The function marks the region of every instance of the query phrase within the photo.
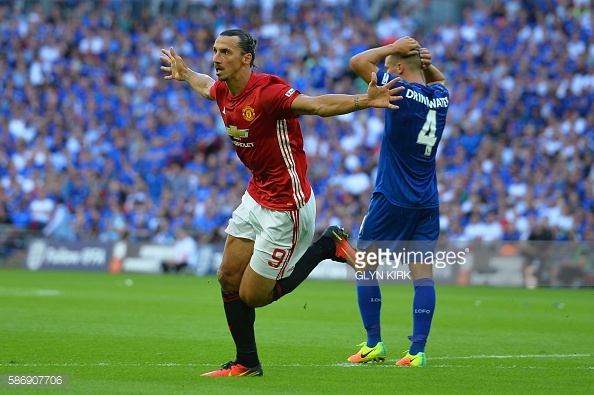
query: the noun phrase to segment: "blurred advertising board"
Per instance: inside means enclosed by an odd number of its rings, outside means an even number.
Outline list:
[[[111,254],[113,243],[95,242],[91,241],[87,242],[75,242],[57,241],[46,239],[31,239],[28,244],[26,257],[24,263],[25,268],[32,270],[70,270],[93,271],[106,271]]]

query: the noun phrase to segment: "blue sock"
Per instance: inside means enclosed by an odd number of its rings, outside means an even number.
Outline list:
[[[369,275],[370,271],[366,271],[364,277],[357,279],[357,292],[359,309],[363,323],[367,333],[367,347],[374,347],[377,343],[382,341],[381,338],[380,313],[381,309],[381,293],[377,277]]]
[[[414,288],[413,311],[413,335],[408,337],[412,343],[408,354],[415,355],[419,352],[425,352],[425,346],[430,330],[436,302],[436,296],[433,278],[421,278],[413,282]]]

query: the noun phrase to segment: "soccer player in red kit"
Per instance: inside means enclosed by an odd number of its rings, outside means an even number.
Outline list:
[[[162,49],[163,71],[172,73],[164,79],[185,81],[204,98],[216,101],[229,136],[241,161],[253,174],[240,204],[233,213],[226,230],[227,236],[222,261],[217,273],[222,292],[223,304],[229,328],[236,347],[236,358],[216,370],[202,376],[259,376],[263,373],[257,353],[254,330],[255,308],[267,305],[295,289],[323,259],[333,259],[348,263],[355,252],[347,242],[348,235],[338,226],[330,226],[317,241],[312,244],[316,210],[315,197],[306,175],[307,165],[302,133],[298,119],[298,115],[317,115],[325,117],[343,114],[370,107],[399,108],[391,102],[402,99],[397,94],[401,89],[392,89],[397,80],[378,88],[375,74],[373,74],[366,95],[331,94],[318,96],[307,96],[292,88],[277,76],[253,72],[257,41],[248,33],[238,28],[222,32],[213,44],[213,59],[217,81],[207,75],[191,71],[172,47],[168,50]]]

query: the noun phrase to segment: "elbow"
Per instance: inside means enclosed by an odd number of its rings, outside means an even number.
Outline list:
[[[371,79],[371,72],[374,71],[374,66],[369,64],[367,61],[358,55],[355,55],[350,59],[349,64],[351,70],[367,83],[369,83]]]
[[[349,63],[350,68],[354,71],[356,67],[357,60],[356,59],[357,55],[354,55],[354,56],[350,58]]]
[[[362,66],[362,63],[359,56],[358,55],[354,55],[350,60],[349,63],[350,69],[357,74],[360,75],[360,71]]]

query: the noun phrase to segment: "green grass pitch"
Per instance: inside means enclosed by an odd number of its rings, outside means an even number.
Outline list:
[[[399,368],[394,365],[409,345],[406,336],[410,334],[412,287],[383,286],[383,336],[388,352],[387,362],[352,366],[345,359],[359,349],[355,345],[365,339],[356,301],[356,290],[352,284],[341,281],[308,280],[292,294],[273,304],[257,310],[256,333],[265,376],[253,378],[203,378],[199,374],[212,370],[233,357],[234,349],[224,316],[218,284],[214,277],[177,276],[9,270],[1,270],[0,275],[0,375],[69,375],[68,389],[36,388],[8,388],[5,381],[0,386],[0,393],[56,393],[64,391],[74,394],[381,394],[402,392],[423,393],[522,393],[530,394],[559,393],[590,394],[594,385],[594,289],[526,289],[441,286],[437,288],[438,303],[427,350],[428,366],[424,368]]]

